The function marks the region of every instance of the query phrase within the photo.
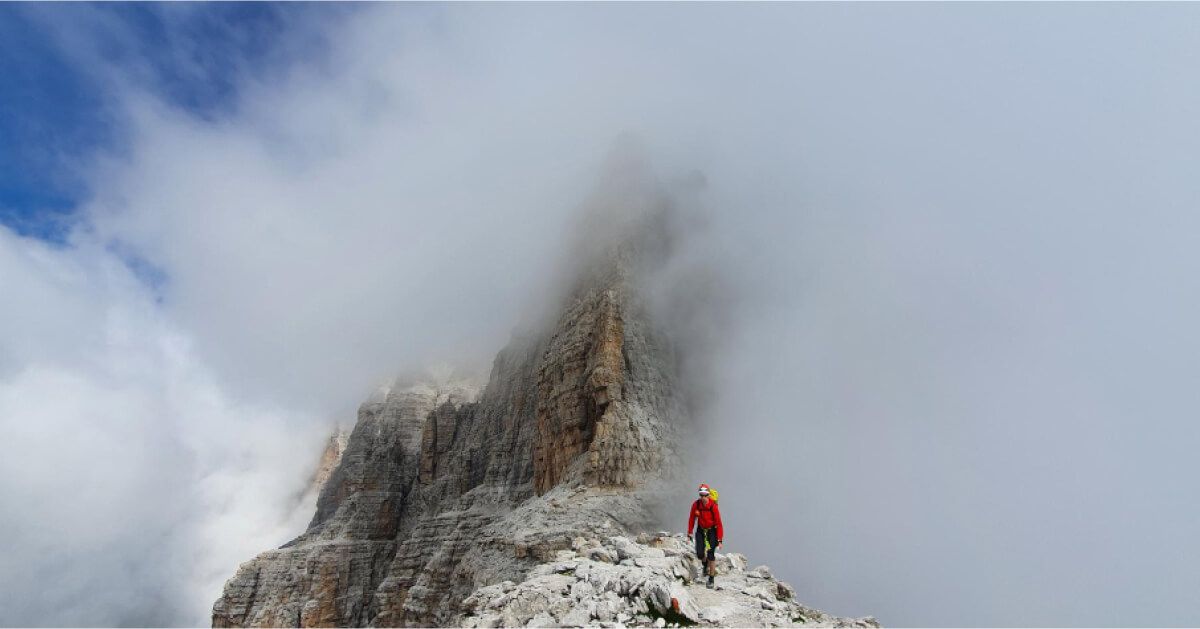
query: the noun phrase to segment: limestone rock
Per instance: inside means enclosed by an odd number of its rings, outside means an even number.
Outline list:
[[[749,572],[738,566],[719,573],[717,589],[708,589],[702,583],[690,584],[676,575],[675,567],[690,569],[699,565],[683,536],[660,533],[643,544],[617,535],[605,538],[599,543],[611,554],[633,558],[632,565],[615,565],[577,556],[573,574],[563,574],[550,564],[533,568],[526,579],[505,590],[490,586],[479,589],[467,598],[473,602],[455,622],[465,627],[518,626],[542,621],[557,614],[563,627],[607,627],[615,620],[629,627],[660,627],[686,625],[752,627],[785,626],[879,627],[873,618],[845,618],[832,616],[796,603],[792,586],[775,580],[764,571]],[[639,566],[638,559],[657,558],[666,548],[677,552],[663,556],[663,565]],[[717,554],[719,564],[737,566],[723,554]]]
[[[589,243],[589,257],[563,294],[559,314],[548,326],[517,334],[495,359],[487,384],[480,391],[462,379],[410,380],[386,388],[363,404],[341,459],[322,490],[309,529],[299,537],[242,565],[213,607],[213,626],[440,625],[456,619],[470,593],[488,583],[523,580],[534,566],[554,560],[557,551],[573,549],[577,538],[593,540],[649,529],[653,518],[649,505],[658,503],[677,461],[678,442],[687,420],[679,393],[673,348],[651,319],[635,275],[648,264],[651,232],[635,222],[615,231],[621,235]],[[600,563],[620,561],[619,550],[596,542],[592,555]]]
[[[297,626],[365,624],[374,589],[371,584],[375,574],[386,566],[393,556],[402,505],[415,480],[418,437],[424,419],[439,403],[464,404],[475,395],[468,381],[395,383],[359,408],[359,418],[339,462],[319,495],[316,512],[307,532],[278,550],[270,551],[245,564],[226,585],[224,593],[214,606],[213,626]]]
[[[661,526],[653,511],[674,488],[691,425],[677,371],[681,361],[669,338],[653,319],[641,275],[663,263],[671,206],[650,181],[618,172],[603,199],[622,201],[593,213],[575,251],[577,265],[566,274],[556,313],[544,323],[523,328],[497,356],[483,388],[463,377],[407,378],[384,388],[362,405],[339,461],[320,492],[314,516],[304,534],[241,565],[213,607],[212,626],[589,626],[733,623],[743,626],[846,622],[788,602],[774,603],[780,590],[768,572],[750,576],[740,555],[719,555],[733,587],[710,591],[691,582],[697,563],[682,536],[648,534]],[[771,608],[764,610],[764,598],[739,593],[752,582],[769,585]]]
[[[340,464],[343,453],[348,443],[349,433],[340,427],[337,427],[329,438],[320,458],[317,469],[312,478],[309,491],[319,494],[323,489],[336,468]]]

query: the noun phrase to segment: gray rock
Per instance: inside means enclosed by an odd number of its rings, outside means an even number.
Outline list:
[[[615,549],[620,560],[634,559],[645,554],[640,545],[627,538],[619,536],[612,536],[608,540],[609,545]]]
[[[460,376],[397,381],[363,404],[342,453],[320,490],[314,515],[304,534],[241,565],[213,606],[212,626],[535,626],[549,619],[582,626],[593,621],[648,623],[650,610],[668,609],[698,621],[708,596],[738,597],[736,590],[691,592],[679,575],[694,563],[682,535],[645,533],[657,526],[654,511],[682,471],[681,454],[688,451],[682,437],[690,426],[677,368],[681,352],[653,319],[642,275],[663,263],[671,209],[656,183],[621,175],[611,179],[617,196],[654,209],[646,213],[599,210],[579,237],[573,276],[564,276],[555,315],[520,331],[497,355],[485,387]],[[730,603],[734,621],[763,625],[765,616],[740,615],[746,605]],[[816,611],[812,618],[836,622]]]
[[[558,322],[544,333],[519,336],[497,357],[488,385],[479,393],[465,381],[395,385],[363,405],[342,457],[323,489],[309,530],[277,551],[270,551],[243,565],[212,609],[214,626],[292,625],[301,608],[299,624],[363,625],[450,624],[460,612],[460,603],[478,582],[522,577],[536,564],[553,559],[559,550],[582,550],[577,538],[647,526],[652,517],[642,490],[650,491],[649,480],[663,478],[664,445],[674,440],[682,406],[673,392],[673,360],[628,280],[632,259],[618,254],[605,267],[592,269],[566,301]],[[619,551],[600,548],[587,556],[616,563]],[[623,493],[592,492],[595,487],[624,489]]]
[[[773,576],[768,566],[764,565],[760,565],[747,572],[747,576],[763,579],[771,579]]]
[[[567,573],[574,572],[578,565],[578,562],[574,561],[566,561],[562,562],[559,562],[553,565],[552,571],[556,573]]]
[[[561,621],[561,625],[565,627],[582,627],[587,625],[591,621],[591,616],[587,609],[583,607],[574,607]]]
[[[607,563],[616,563],[617,559],[616,555],[608,549],[603,547],[595,547],[585,550],[585,556],[589,559],[596,561],[601,561]]]
[[[645,626],[651,623],[645,612],[652,610],[655,617],[684,618],[690,623],[725,626],[791,626],[802,624],[842,627],[855,626],[878,626],[872,618],[854,619],[833,617],[790,601],[776,600],[779,592],[791,592],[790,587],[771,578],[740,573],[718,578],[718,590],[709,590],[699,583],[691,585],[675,576],[674,570],[636,565],[613,565],[581,557],[576,573],[588,575],[586,580],[576,579],[569,587],[557,588],[548,583],[547,579],[568,577],[536,570],[530,573],[535,575],[520,584],[501,601],[504,607],[497,611],[504,617],[529,618],[543,608],[562,609],[564,615],[574,613],[573,621],[581,621],[585,613],[593,625],[605,626],[632,621],[632,626]],[[648,560],[650,546],[629,549],[631,555],[641,555],[641,560]],[[487,598],[492,585],[469,595],[468,599]],[[665,544],[684,544],[680,541]]]

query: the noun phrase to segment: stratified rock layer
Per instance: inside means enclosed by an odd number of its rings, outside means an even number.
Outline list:
[[[242,565],[213,607],[213,626],[433,626],[515,624],[635,624],[644,620],[714,623],[716,611],[662,609],[690,577],[678,573],[688,561],[676,544],[637,552],[627,539],[660,526],[653,514],[677,488],[672,475],[681,472],[682,435],[692,433],[678,381],[676,352],[650,316],[640,277],[665,261],[669,207],[635,178],[618,172],[602,199],[622,199],[614,207],[639,209],[633,212],[595,213],[576,254],[579,272],[563,294],[555,319],[531,332],[519,334],[496,356],[487,385],[478,394],[466,383],[418,384],[392,388],[363,405],[340,462],[323,488],[309,529],[297,538]],[[731,621],[750,624],[825,622],[847,624],[791,603],[755,599],[744,592],[731,597]],[[568,556],[582,558],[569,577],[546,565]],[[641,585],[612,589],[605,585],[632,579]],[[650,571],[618,577],[610,569]],[[569,587],[569,600],[559,590],[540,592],[544,587]],[[525,604],[541,596],[545,606]]]
[[[398,388],[363,405],[343,456],[321,493],[310,528],[298,538],[241,566],[213,608],[213,626],[445,625],[458,619],[462,600],[480,586],[517,579],[583,534],[613,534],[652,527],[648,503],[657,495],[666,471],[676,468],[677,434],[684,420],[674,381],[674,358],[662,335],[654,329],[630,277],[641,260],[635,240],[608,247],[567,294],[556,322],[543,332],[518,336],[496,357],[488,383],[477,397],[463,384],[439,388],[427,384]],[[557,487],[588,487],[598,492],[566,511],[540,496]]]
[[[319,495],[341,461],[342,456],[348,444],[349,434],[339,427],[331,434],[318,463],[318,467],[311,480],[309,492]]]

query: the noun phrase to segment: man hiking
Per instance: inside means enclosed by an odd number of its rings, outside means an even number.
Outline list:
[[[717,501],[710,498],[711,490],[707,484],[701,484],[698,489],[699,497],[691,506],[687,530],[689,540],[693,539],[693,529],[695,533],[695,545],[696,555],[702,560],[707,576],[707,588],[713,588],[716,571],[715,552],[723,544],[723,527]]]

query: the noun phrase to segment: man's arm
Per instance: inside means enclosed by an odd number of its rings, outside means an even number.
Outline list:
[[[718,504],[714,503],[712,506],[716,522],[718,547],[723,543],[723,525]]]
[[[690,539],[692,538],[692,533],[696,517],[698,515],[696,506],[695,502],[690,506],[688,524],[686,530],[687,537]]]

